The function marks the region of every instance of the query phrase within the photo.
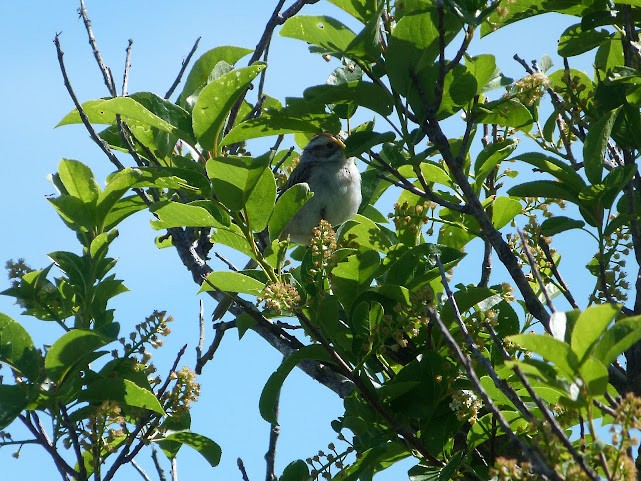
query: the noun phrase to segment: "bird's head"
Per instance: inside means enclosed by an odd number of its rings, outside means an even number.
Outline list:
[[[312,159],[317,161],[322,160],[336,161],[345,159],[343,151],[345,148],[345,143],[337,137],[328,133],[323,133],[313,137],[303,151],[303,158],[300,160]]]

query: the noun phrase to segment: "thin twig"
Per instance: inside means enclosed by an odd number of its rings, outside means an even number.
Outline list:
[[[523,250],[525,253],[529,263],[532,274],[539,285],[541,291],[545,298],[547,305],[551,312],[557,312],[550,297],[545,284],[542,279],[538,268],[535,260],[531,252],[524,234],[521,230],[517,228],[518,234],[521,240]]]
[[[131,56],[133,44],[133,39],[128,39],[128,45],[126,49],[125,67],[124,68],[122,88],[122,96],[128,96],[128,83],[129,73],[131,66]]]
[[[268,449],[265,455],[266,467],[266,474],[265,481],[276,481],[277,477],[275,471],[276,450],[278,438],[280,433],[280,427],[278,421],[270,425],[270,432]],[[277,421],[279,415],[280,393],[278,393],[275,400],[274,407],[274,412],[275,420]]]
[[[279,0],[279,1],[268,21],[261,37],[248,63],[250,65],[259,60],[264,53],[271,41],[274,30],[278,25],[282,25],[285,21],[298,13],[305,5],[317,3],[320,0],[296,0],[291,6],[281,13],[285,0]],[[246,89],[236,102],[232,108],[229,115],[225,132],[226,134],[234,126],[238,113],[247,93],[248,89]]]
[[[106,142],[98,136],[82,107],[69,80],[63,59],[64,53],[61,48],[60,39],[60,35],[58,32],[54,38],[54,43],[56,47],[60,69],[63,76],[64,84],[77,110],[84,125],[93,141],[97,144],[113,164],[120,170],[124,169],[124,166],[111,150]]]
[[[76,458],[76,461],[79,468],[80,479],[87,479],[87,472],[78,436],[74,424],[70,419],[65,405],[61,402],[59,402],[59,409],[73,447]]]
[[[97,44],[86,8],[84,0],[80,0],[79,14],[83,20],[88,37],[89,43],[92,49],[95,58],[103,77],[108,90],[113,97],[117,96],[117,92],[112,73],[111,72],[104,62],[100,51],[97,46]]]
[[[75,479],[79,479],[79,473],[74,470],[60,455],[57,449],[51,442],[40,422],[35,412],[31,410],[30,415],[37,420],[40,429],[36,428],[30,418],[22,414],[18,414],[18,418],[34,436],[38,442],[47,452],[53,460],[63,480],[68,480],[70,476]]]
[[[142,468],[136,461],[135,459],[131,459],[131,464],[138,473],[140,474],[144,481],[151,481],[151,479]]]
[[[216,257],[220,260],[227,265],[227,266],[231,271],[238,272],[238,268],[236,268],[234,264],[225,257],[218,252],[214,252],[215,257]]]
[[[225,322],[219,322],[214,325],[215,335],[214,339],[206,352],[197,358],[195,369],[196,374],[201,374],[205,364],[213,359],[216,352],[219,347],[225,332],[230,329],[236,328],[237,325],[235,320],[231,321]]]
[[[169,99],[179,84],[193,55],[197,49],[200,41],[202,37],[198,37],[195,42],[190,51],[186,57],[182,62],[182,64],[178,74],[176,78],[166,93],[164,97],[165,99]]]
[[[552,469],[547,464],[544,457],[536,447],[530,446],[520,437],[515,434],[499,408],[494,403],[482,386],[478,377],[472,365],[472,360],[463,352],[447,327],[441,319],[438,313],[433,309],[429,307],[428,312],[431,321],[437,325],[443,334],[446,341],[462,365],[467,375],[466,377],[472,384],[484,403],[498,421],[505,434],[518,446],[523,454],[532,461],[533,467],[536,471],[554,481],[562,481],[562,478]]]
[[[178,458],[174,457],[171,460],[171,467],[172,481],[178,481],[178,474],[177,459]]]
[[[391,429],[401,437],[427,461],[431,463],[435,466],[442,466],[443,462],[430,453],[423,443],[410,428],[398,422],[383,404],[378,397],[364,381],[350,366],[331,345],[316,325],[301,311],[296,313],[298,318],[301,323],[320,343],[325,349],[342,374],[352,381],[357,390],[370,406],[387,422]]]
[[[239,458],[241,457],[237,458],[237,465],[241,473],[242,480],[245,481],[249,481],[249,477],[248,476],[243,462],[241,458]]]
[[[540,236],[538,242],[539,246],[543,252],[550,266],[553,275],[559,283],[562,289],[562,292],[566,299],[569,303],[574,309],[580,309],[576,301],[572,295],[568,286],[565,282],[560,273],[552,255],[548,244],[542,236]]]
[[[167,479],[165,473],[160,464],[160,462],[158,458],[158,451],[154,444],[153,446],[152,444],[152,452],[151,456],[160,481],[167,481]]]

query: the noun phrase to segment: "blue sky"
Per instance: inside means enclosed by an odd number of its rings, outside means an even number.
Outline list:
[[[53,2],[0,2],[0,63],[4,66],[0,89],[3,93],[2,148],[3,193],[0,214],[5,231],[0,239],[0,262],[22,256],[34,267],[43,267],[49,262],[45,254],[57,250],[79,250],[74,236],[66,229],[45,198],[55,192],[46,177],[63,157],[81,160],[91,166],[100,182],[112,169],[80,126],[53,127],[73,107],[61,79],[52,38],[60,31],[67,69],[81,101],[108,95],[90,51],[82,23],[77,16],[77,1],[61,0]],[[196,0],[182,2],[166,1],[88,0],[88,8],[102,53],[120,85],[127,39],[134,39],[129,91],[151,91],[163,94],[173,81],[183,59],[197,37],[203,36],[197,56],[218,45],[255,46],[276,1],[258,0],[223,2]],[[227,335],[214,361],[208,364],[201,379],[203,391],[193,414],[193,430],[211,437],[223,447],[222,465],[211,471],[205,461],[185,447],[178,457],[181,480],[203,475],[211,479],[240,479],[235,458],[242,457],[252,481],[263,478],[269,426],[258,416],[257,399],[264,383],[280,362],[281,356],[250,332],[240,342],[233,331]],[[149,215],[143,212],[123,223],[111,254],[120,259],[115,271],[131,290],[112,304],[123,327],[133,326],[156,309],[166,310],[174,317],[173,334],[156,359],[160,372],[165,372],[179,346],[190,343],[183,363],[193,366],[198,327],[199,298],[197,288],[173,251],[156,249],[153,244],[155,233],[149,226]],[[279,472],[292,459],[309,457],[336,439],[328,423],[340,413],[341,402],[321,386],[295,371],[286,384],[281,403],[281,437],[277,463]],[[522,74],[520,66],[510,58],[516,53],[529,60],[549,53],[559,66],[555,41],[569,20],[556,16],[508,28],[473,45],[473,53],[494,53],[502,69],[515,78]],[[299,96],[307,86],[323,83],[336,65],[308,53],[305,43],[275,36],[269,63],[266,92],[282,100],[287,96]],[[19,460],[11,459],[12,448],[0,448],[0,461],[6,478],[38,479],[55,473],[53,465],[40,448],[26,445]],[[0,297],[0,310],[22,321],[40,345],[60,334],[54,327],[21,316],[9,298]],[[302,13],[325,13],[347,20],[328,2],[322,1]],[[8,287],[4,273],[0,277],[0,290]],[[205,298],[207,314],[214,306]],[[134,472],[127,472],[127,479],[136,479]],[[19,439],[20,429],[9,429]]]

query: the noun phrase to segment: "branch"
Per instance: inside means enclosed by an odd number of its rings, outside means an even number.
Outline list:
[[[237,327],[237,322],[234,320],[227,322],[219,322],[214,325],[215,335],[214,339],[206,352],[202,355],[200,348],[197,351],[197,359],[195,369],[196,374],[201,374],[205,364],[213,359],[216,352],[219,347],[223,337],[226,331]],[[202,334],[202,328],[201,330],[201,336]]]
[[[131,463],[135,470],[140,474],[144,481],[151,481],[151,479],[142,468],[135,460],[136,459],[131,459]]]
[[[241,457],[237,458],[237,465],[241,473],[242,479],[244,481],[249,481],[249,477],[248,476],[243,462],[241,458],[239,458]]]
[[[575,309],[579,309],[579,307],[572,295],[568,286],[565,282],[560,273],[550,251],[549,245],[548,245],[543,236],[540,236],[538,240],[538,244],[541,249],[545,255],[546,259],[550,265],[553,276],[555,277],[562,289],[562,293],[570,305]]]
[[[78,436],[74,425],[70,419],[65,405],[61,402],[59,402],[59,407],[62,418],[72,444],[79,469],[80,479],[88,479],[87,472]]]
[[[75,479],[79,479],[79,473],[72,468],[60,455],[46,433],[35,412],[31,412],[31,416],[35,419],[38,424],[38,428],[36,428],[29,417],[19,413],[18,417],[32,434],[38,442],[47,452],[52,458],[63,480],[68,480],[70,476]]]
[[[266,474],[265,481],[275,481],[278,479],[275,473],[275,468],[276,448],[278,439],[280,432],[280,427],[277,421],[276,423],[270,425],[269,447],[265,455],[266,465]],[[275,400],[274,413],[276,421],[278,420],[279,412],[280,391],[277,395]]]
[[[286,0],[279,0],[277,5],[268,21],[261,37],[248,63],[250,65],[260,59],[270,44],[274,29],[278,26],[283,24],[286,20],[297,14],[305,5],[317,3],[320,0],[298,0],[282,13],[280,12]],[[239,98],[231,109],[227,122],[226,133],[233,127],[239,111],[246,96],[248,89],[243,93]]]
[[[499,231],[495,228],[482,205],[477,195],[468,180],[467,176],[462,167],[461,159],[454,156],[447,138],[444,134],[435,115],[425,97],[422,86],[414,73],[409,72],[414,84],[423,98],[427,114],[427,120],[420,123],[421,129],[440,152],[449,169],[454,180],[461,190],[465,199],[468,213],[475,217],[479,223],[485,238],[487,238],[517,286],[523,298],[529,312],[542,323],[545,329],[549,331],[549,315],[532,289],[520,266],[516,257]]]
[[[90,44],[95,58],[103,77],[108,90],[113,97],[117,96],[117,92],[111,71],[105,64],[103,60],[94,35],[90,20],[88,16],[84,0],[80,0],[79,14],[83,21],[88,35],[89,44]]]
[[[501,426],[504,432],[514,443],[518,445],[524,455],[532,461],[534,469],[548,478],[555,481],[562,481],[562,478],[552,469],[547,464],[543,456],[536,447],[533,447],[526,444],[523,439],[514,433],[500,410],[494,403],[487,393],[483,388],[477,375],[473,368],[471,359],[461,350],[451,333],[438,314],[434,309],[430,308],[428,312],[431,321],[437,325],[443,334],[447,343],[461,363],[466,373],[467,377],[483,400],[484,404],[488,407]]]
[[[126,49],[125,67],[124,68],[122,90],[122,96],[128,96],[128,81],[129,73],[131,66],[131,55],[133,44],[133,39],[128,39],[128,45]]]
[[[186,57],[182,62],[182,64],[178,74],[176,78],[166,93],[163,99],[169,99],[179,84],[193,55],[197,49],[200,41],[202,37],[198,37],[195,42],[190,51]]]
[[[165,473],[160,464],[158,457],[158,453],[157,449],[155,445],[152,445],[152,452],[151,456],[160,481],[167,481],[167,479]]]
[[[69,80],[63,58],[65,53],[61,50],[60,35],[58,32],[54,38],[54,43],[56,47],[59,64],[65,86],[76,108],[85,127],[89,133],[92,139],[101,149],[118,170],[124,169],[124,166],[111,150],[106,141],[100,138],[91,124],[74,91]]]
[[[517,228],[518,234],[522,243],[523,249],[526,255],[532,273],[539,286],[544,297],[547,305],[551,312],[555,312],[556,310],[550,297],[545,284],[542,279],[539,271],[535,261],[527,243],[525,236],[521,230]]]

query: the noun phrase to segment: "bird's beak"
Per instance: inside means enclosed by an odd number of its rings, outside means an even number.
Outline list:
[[[331,135],[331,139],[342,149],[345,149],[346,147],[345,143],[339,138],[337,136]]]

